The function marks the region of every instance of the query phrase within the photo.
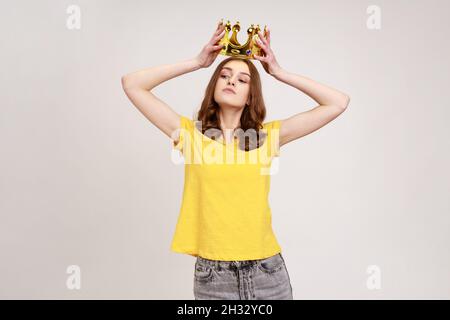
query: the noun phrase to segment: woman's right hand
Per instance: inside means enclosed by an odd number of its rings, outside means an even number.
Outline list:
[[[217,28],[209,42],[204,46],[202,50],[195,58],[200,68],[205,68],[210,66],[215,60],[220,51],[224,46],[222,45],[218,45],[218,43],[223,36],[225,32],[225,24],[219,21]]]

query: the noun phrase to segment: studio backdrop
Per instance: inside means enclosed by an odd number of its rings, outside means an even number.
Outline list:
[[[282,68],[342,90],[352,98],[348,108],[336,120],[321,129],[282,147],[271,179],[270,200],[273,226],[289,271],[295,299],[450,299],[450,189],[449,106],[450,60],[448,1],[359,1],[246,1],[219,6],[211,1],[91,1],[2,1],[0,17],[2,39],[0,85],[0,299],[192,299],[194,257],[169,250],[181,204],[184,179],[184,165],[178,161],[171,140],[141,114],[122,91],[121,76],[137,70],[194,58],[210,38],[219,19],[241,22],[240,40],[245,40],[245,31],[252,23],[270,27],[272,47]],[[213,70],[226,57],[220,54],[212,66],[167,81],[151,91],[180,114],[192,118],[199,107]],[[316,106],[314,101],[303,93],[267,75],[260,62],[252,60],[260,73],[267,112],[266,121],[283,119]]]

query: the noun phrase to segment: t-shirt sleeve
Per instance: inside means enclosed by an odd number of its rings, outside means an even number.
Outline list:
[[[187,143],[189,143],[193,140],[191,139],[193,130],[194,123],[193,125],[193,120],[188,118],[188,117],[181,115],[180,116],[180,121],[179,126],[172,136],[173,137],[172,141],[172,145],[173,149],[178,150],[183,153],[184,153],[184,149],[187,147]]]
[[[268,154],[270,157],[275,156],[273,157],[278,157],[280,156],[280,152],[279,137],[281,125],[281,120],[274,120],[264,124],[265,129],[266,127],[267,132]]]

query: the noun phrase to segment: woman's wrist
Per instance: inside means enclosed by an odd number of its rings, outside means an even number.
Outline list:
[[[197,58],[193,58],[191,59],[194,66],[195,70],[201,69],[203,68]]]
[[[285,71],[284,69],[280,67],[276,69],[274,70],[276,71],[273,71],[269,74],[272,76],[277,79],[279,79],[279,78],[282,74],[286,73],[286,69]]]

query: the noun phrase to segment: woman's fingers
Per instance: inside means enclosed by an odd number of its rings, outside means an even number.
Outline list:
[[[257,41],[256,41],[258,46],[263,49],[264,53],[268,54],[266,52],[267,48],[263,42],[259,39],[257,39]]]
[[[216,30],[216,31],[213,35],[211,39],[211,41],[214,45],[220,38],[222,38],[225,31],[224,27],[223,26]]]
[[[262,33],[263,32],[259,31],[258,32],[259,37],[264,45],[267,45],[268,44],[266,39]]]
[[[224,33],[225,33],[225,29],[223,29],[217,36],[217,38],[219,38],[223,37]]]
[[[220,21],[219,21],[216,27],[214,35],[215,34],[217,34],[218,30],[219,30],[221,25]]]
[[[255,59],[256,59],[262,62],[266,62],[266,60],[267,58],[263,56],[258,55],[254,55]]]
[[[219,34],[225,27],[225,25],[220,23],[220,21],[215,32],[215,35]]]
[[[221,30],[223,31],[221,32],[217,35],[214,36],[212,40],[212,43],[215,44],[224,36],[225,32],[225,30]]]

